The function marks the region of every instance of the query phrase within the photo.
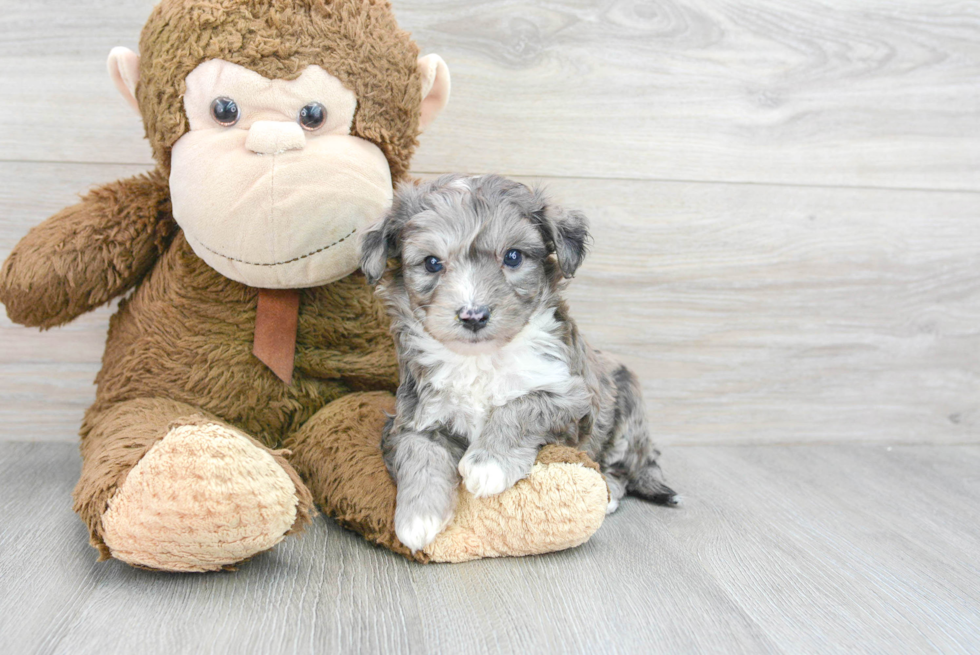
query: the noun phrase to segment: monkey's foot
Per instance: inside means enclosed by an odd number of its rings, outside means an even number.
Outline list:
[[[445,530],[422,551],[432,562],[460,562],[486,557],[533,555],[575,547],[587,541],[602,524],[609,499],[607,486],[597,466],[582,453],[571,448],[547,445],[540,453],[531,473],[512,487],[497,496],[477,498],[461,487],[455,517]]]
[[[164,438],[155,444],[135,466],[109,502],[102,519],[104,540],[113,557],[136,566],[171,571],[210,571],[225,568],[269,549],[309,521],[310,496],[293,469],[279,456],[233,428],[198,417],[174,423]]]

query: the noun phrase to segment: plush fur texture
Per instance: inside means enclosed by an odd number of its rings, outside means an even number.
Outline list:
[[[299,516],[309,510],[309,493],[295,474],[289,474],[277,452],[266,449],[243,433],[228,426],[199,416],[172,423],[164,438],[156,442],[132,470],[112,498],[102,519],[104,541],[115,557],[132,564],[176,571],[200,571],[219,570],[272,547],[309,518]],[[181,531],[172,530],[175,524],[182,525]]]
[[[482,557],[531,555],[574,547],[584,542],[601,526],[607,499],[606,487],[597,465],[582,453],[566,447],[550,446],[538,453],[538,470],[506,493],[492,499],[467,498],[461,505],[459,520],[425,549],[414,552],[399,541],[394,530],[396,487],[384,465],[378,441],[387,417],[395,408],[395,399],[389,393],[352,393],[323,408],[284,444],[293,452],[290,462],[303,472],[314,494],[314,500],[341,524],[364,535],[369,540],[419,562],[460,562]]]
[[[223,277],[195,256],[179,232],[171,247],[131,297],[124,300],[111,322],[95,404],[88,410],[82,431],[84,437],[102,412],[116,403],[143,397],[165,397],[200,408],[240,428],[272,448],[305,423],[321,406],[356,390],[395,390],[397,368],[384,308],[361,277],[354,275],[332,284],[301,291],[294,378],[292,385],[286,385],[251,353],[258,291]]]
[[[359,99],[352,132],[378,145],[389,160],[393,179],[402,180],[417,142],[421,85],[416,69],[419,50],[407,33],[398,27],[387,0],[165,0],[155,7],[140,38],[141,68],[137,96],[151,146],[161,168],[169,174],[170,148],[188,129],[186,114],[180,111],[186,76],[199,64],[209,59],[220,59],[249,68],[268,79],[296,79],[308,65],[315,64],[339,78]]]
[[[585,542],[601,525],[604,519],[608,490],[598,465],[584,453],[569,447],[550,444],[540,450],[530,474],[510,489],[494,497],[478,499],[464,489],[460,490],[453,522],[416,556],[429,556],[435,561],[461,562],[483,557],[503,556],[518,553],[532,555],[572,548]]]
[[[611,512],[627,490],[656,502],[676,504],[676,494],[663,483],[655,449],[645,426],[639,386],[631,371],[596,352],[582,339],[560,296],[563,280],[572,276],[583,260],[589,238],[585,216],[553,206],[540,192],[493,174],[469,178],[453,175],[399,190],[387,218],[365,237],[362,267],[369,278],[378,279],[389,256],[401,260],[378,287],[392,318],[400,369],[397,410],[381,440],[386,463],[397,481],[396,532],[403,543],[416,550],[425,547],[452,520],[459,481],[475,496],[496,496],[530,473],[539,449],[548,442],[578,447],[598,461],[609,486]]]
[[[170,212],[169,188],[166,177],[159,170],[147,174],[106,184],[85,195],[79,204],[66,208],[34,228],[19,242],[0,269],[0,299],[12,321],[31,327],[48,328],[61,325],[105,303],[135,286],[167,248],[177,229]]]
[[[344,526],[362,534],[369,540],[406,556],[412,555],[395,537],[393,525],[395,491],[393,483],[383,463],[379,446],[381,432],[387,413],[393,410],[395,398],[388,392],[365,392],[346,395],[321,409],[297,431],[286,440],[285,446],[292,451],[291,463],[306,473],[305,477],[314,493],[314,501]],[[416,557],[420,561],[429,561],[424,557]]]
[[[222,58],[270,77],[293,79],[314,62],[340,78],[360,99],[352,131],[383,150],[396,180],[405,174],[418,132],[420,89],[416,47],[396,25],[387,2],[372,0],[164,0],[153,11],[141,38],[141,78],[136,95],[159,170],[101,187],[35,228],[18,244],[0,270],[0,298],[13,321],[43,328],[60,325],[128,291],[111,320],[95,402],[86,412],[81,430],[82,471],[73,502],[103,560],[115,553],[137,566],[183,571],[227,567],[266,548],[309,521],[314,497],[327,513],[385,547],[407,554],[393,532],[394,489],[379,453],[381,427],[399,377],[385,309],[359,274],[301,292],[293,382],[287,386],[252,354],[258,290],[221,276],[196,256],[173,220],[168,183],[171,147],[188,128],[181,101],[185,76],[206,58]],[[533,552],[543,543],[573,543],[587,538],[598,525],[561,522],[558,510],[555,525],[534,524],[516,551],[496,550],[500,555]],[[223,497],[189,461],[176,466],[180,453],[166,445],[176,428],[192,451],[221,462],[228,485]],[[204,528],[198,513],[165,506],[167,486],[179,484],[184,492],[234,509]],[[277,507],[249,547],[242,549],[234,525],[253,510],[246,498],[269,496]],[[596,472],[578,466],[568,482],[572,489],[551,490],[533,502],[552,507],[594,485]],[[475,509],[484,524],[519,530],[499,508]],[[176,546],[182,530],[196,531],[194,550]],[[154,516],[168,516],[165,530],[148,529]]]
[[[173,215],[195,253],[222,275],[256,288],[292,289],[319,286],[347,276],[357,269],[360,233],[379,219],[391,205],[392,181],[389,162],[380,148],[372,142],[351,134],[358,99],[339,79],[317,66],[308,66],[297,80],[270,80],[247,68],[222,60],[210,60],[199,65],[185,80],[184,110],[191,130],[172,145],[170,187]],[[217,97],[234,98],[235,121],[222,126],[211,113]],[[325,118],[317,129],[304,130],[298,118],[313,100],[321,104]]]
[[[511,488],[493,497],[478,499],[464,489],[460,493],[453,522],[420,552],[436,561],[461,562],[479,558],[505,556],[515,554],[534,555],[571,548],[583,544],[603,523],[608,491],[602,476],[581,464],[562,462],[547,464],[536,463],[528,476]],[[571,457],[570,449],[558,446],[545,446],[556,449],[555,456],[564,459]],[[548,451],[543,449],[540,453],[548,457]]]
[[[106,543],[106,527],[102,519],[118,489],[125,486],[131,471],[140,463],[150,450],[169,435],[175,426],[210,424],[232,427],[212,415],[206,415],[193,406],[161,398],[143,398],[114,404],[101,415],[81,444],[83,462],[82,473],[74,491],[74,508],[89,527],[91,543],[100,551],[100,559],[107,559],[113,555]],[[276,451],[248,438],[255,448],[266,451],[293,483],[297,500],[290,530],[277,536],[301,532],[310,519],[313,507],[311,494],[292,465],[283,457],[289,451]],[[130,562],[146,567],[160,565],[160,556],[152,556],[141,561],[130,556]],[[193,481],[201,485],[195,489],[204,494],[211,480],[206,476],[197,476]],[[206,570],[192,567],[201,565],[200,557],[178,570]],[[135,513],[129,512],[130,521],[136,520]],[[224,567],[237,560],[232,559],[217,568]],[[174,559],[168,569],[173,570],[177,563]],[[163,483],[160,490],[165,490],[170,483]],[[196,487],[192,486],[184,491],[193,491]],[[157,534],[157,542],[165,536]],[[188,479],[181,486],[188,487]]]

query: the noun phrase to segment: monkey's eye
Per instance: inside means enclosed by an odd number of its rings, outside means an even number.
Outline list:
[[[312,102],[302,108],[299,113],[298,120],[301,126],[305,129],[310,131],[315,130],[324,124],[327,116],[327,110],[323,105],[317,102]]]
[[[227,97],[218,97],[211,104],[210,110],[213,118],[218,124],[226,127],[236,124],[240,117],[240,112],[236,102],[232,99]]]
[[[430,273],[437,273],[443,269],[443,265],[437,257],[433,256],[429,256],[425,258],[424,263],[425,269]]]
[[[520,266],[523,260],[523,255],[518,249],[510,249],[505,254],[503,260],[504,265],[512,268],[516,268]]]

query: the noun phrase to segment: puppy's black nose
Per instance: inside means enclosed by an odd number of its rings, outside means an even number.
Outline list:
[[[465,308],[459,311],[457,315],[464,327],[475,332],[479,331],[487,325],[490,317],[490,309],[486,306],[482,306],[477,308]]]

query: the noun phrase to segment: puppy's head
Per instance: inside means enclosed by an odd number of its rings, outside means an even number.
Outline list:
[[[376,284],[384,277],[388,258],[400,258],[400,268],[392,271],[393,283],[385,285],[389,303],[410,312],[434,338],[463,353],[504,344],[517,334],[536,310],[555,301],[559,280],[572,277],[584,258],[589,238],[586,218],[579,212],[569,212],[549,203],[540,191],[495,175],[468,178],[453,175],[417,185],[402,185],[396,194],[391,212],[363,238],[361,267],[370,284]]]

